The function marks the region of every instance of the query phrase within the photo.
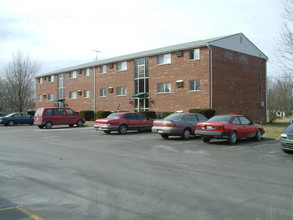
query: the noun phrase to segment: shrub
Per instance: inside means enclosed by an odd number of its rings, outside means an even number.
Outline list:
[[[170,115],[171,114],[175,113],[173,112],[162,112],[162,117],[164,118]]]
[[[80,111],[79,114],[83,116],[84,116],[84,117],[86,121],[90,121],[94,119],[94,111],[90,110],[83,110],[85,111]]]
[[[156,118],[156,112],[152,111],[142,111],[139,113],[143,114],[148,117],[154,119]]]
[[[99,110],[101,111],[97,111],[97,119],[104,118],[108,118],[106,117],[112,113],[113,112],[109,111],[105,111]]]
[[[189,112],[192,113],[199,113],[207,117],[208,119],[214,116],[216,112],[216,110],[214,109],[190,109]]]

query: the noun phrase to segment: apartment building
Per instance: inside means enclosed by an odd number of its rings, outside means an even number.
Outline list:
[[[212,108],[216,110],[216,114],[243,114],[256,121],[266,121],[266,64],[268,57],[262,52],[243,34],[239,33],[232,35],[180,44],[97,61],[66,68],[41,75],[36,77],[36,107],[67,106],[77,111],[86,110],[96,111],[100,110],[121,111],[138,111],[173,112],[178,111],[187,112],[191,109],[198,108]]]

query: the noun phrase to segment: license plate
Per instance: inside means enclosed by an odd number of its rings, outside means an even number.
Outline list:
[[[213,129],[213,127],[211,126],[206,126],[206,129]]]

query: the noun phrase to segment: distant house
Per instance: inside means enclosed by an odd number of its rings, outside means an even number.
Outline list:
[[[245,114],[252,120],[261,121],[266,121],[266,69],[267,56],[261,51],[247,38],[240,33],[232,35],[180,44],[97,61],[66,68],[41,75],[36,77],[36,108],[67,105],[77,111],[86,110],[105,110],[116,111],[118,106],[120,110],[135,111],[144,111],[169,112],[182,111],[187,112],[191,109],[198,108],[212,108],[216,110],[216,114]]]

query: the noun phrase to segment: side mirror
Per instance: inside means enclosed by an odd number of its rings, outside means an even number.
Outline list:
[[[251,122],[251,125],[254,125],[254,122]]]
[[[290,120],[289,123],[292,124],[293,124],[293,120]]]

